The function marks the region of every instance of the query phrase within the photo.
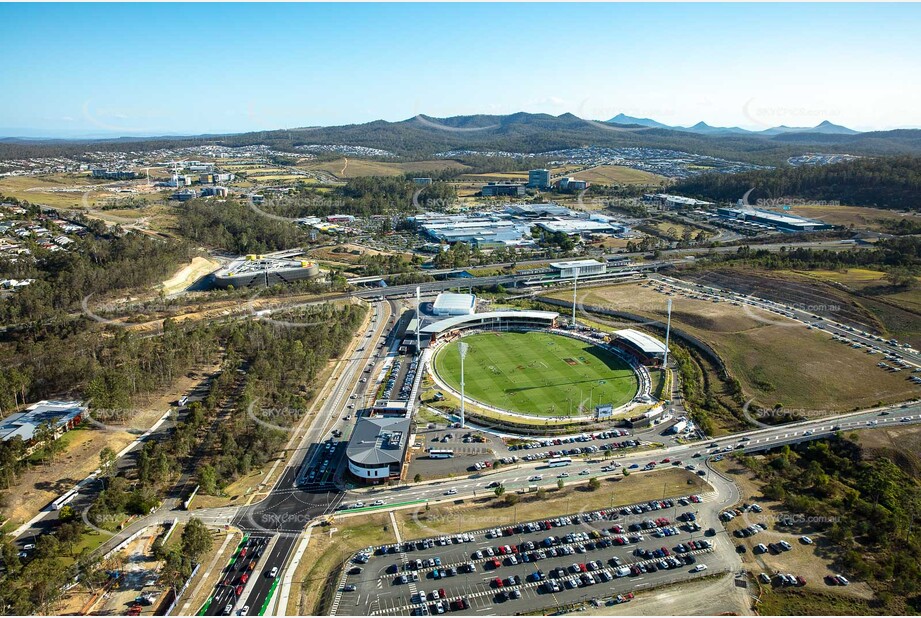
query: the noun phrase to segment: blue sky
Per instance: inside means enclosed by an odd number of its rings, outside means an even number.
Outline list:
[[[0,134],[79,135],[226,132],[404,119],[422,113],[435,116],[526,111],[606,119],[620,112],[686,126],[703,120],[712,125],[763,128],[776,125],[811,126],[826,119],[862,130],[921,126],[921,5],[655,4],[231,4],[1,4]]]

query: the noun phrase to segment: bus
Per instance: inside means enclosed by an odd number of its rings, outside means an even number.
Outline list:
[[[439,459],[454,458],[454,451],[451,449],[431,449],[429,452],[429,458],[434,459]]]
[[[78,490],[75,488],[70,490],[50,503],[49,510],[55,511],[60,510],[64,506],[76,498],[78,494]]]
[[[572,464],[572,459],[568,457],[563,457],[561,458],[555,458],[548,460],[547,464],[550,468],[566,466]]]

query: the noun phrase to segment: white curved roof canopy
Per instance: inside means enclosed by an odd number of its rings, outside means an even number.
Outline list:
[[[632,329],[623,329],[613,332],[614,335],[629,342],[635,346],[645,354],[664,354],[666,349],[664,343],[654,337],[640,331]]]
[[[504,320],[518,320],[522,319],[543,320],[551,322],[559,316],[558,312],[526,310],[524,311],[496,311],[457,316],[438,321],[427,325],[422,328],[420,333],[426,335],[436,335],[467,324],[483,324],[491,322],[498,322]]]

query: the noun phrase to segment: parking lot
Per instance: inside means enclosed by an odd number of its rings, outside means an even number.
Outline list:
[[[731,544],[715,542],[723,527],[710,528],[700,515],[702,499],[696,495],[589,512],[514,526],[411,541],[366,550],[355,555],[346,567],[335,605],[338,614],[363,615],[421,615],[458,612],[464,614],[483,612],[507,614],[532,611],[595,599],[601,602],[628,602],[634,590],[726,570],[725,553],[731,553]]]
[[[635,437],[630,430],[617,428],[601,432],[595,432],[563,437],[511,441],[510,445],[490,433],[474,430],[461,430],[444,425],[429,424],[427,428],[418,430],[417,438],[422,447],[412,458],[407,478],[413,478],[418,472],[424,478],[438,478],[465,472],[489,472],[492,465],[497,461],[506,466],[524,462],[531,462],[559,456],[592,457],[623,455],[650,443]],[[431,459],[427,453],[429,449],[451,449],[455,455],[449,459]]]

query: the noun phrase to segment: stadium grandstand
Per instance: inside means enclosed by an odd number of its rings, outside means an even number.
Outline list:
[[[530,311],[496,311],[455,316],[423,326],[420,332],[422,346],[426,347],[434,342],[452,337],[460,331],[475,330],[521,330],[544,329],[555,327],[559,316],[558,312],[528,310]]]
[[[627,351],[637,357],[644,365],[651,366],[660,365],[664,359],[666,348],[665,344],[656,338],[635,329],[622,329],[611,333],[611,345]]]

